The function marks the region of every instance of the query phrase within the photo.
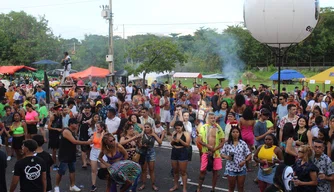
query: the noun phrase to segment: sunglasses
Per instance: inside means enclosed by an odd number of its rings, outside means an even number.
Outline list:
[[[109,142],[114,142],[115,140],[116,139],[113,139],[109,140]]]
[[[281,97],[279,100],[283,100]]]

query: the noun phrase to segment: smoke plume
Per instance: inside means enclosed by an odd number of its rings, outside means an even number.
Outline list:
[[[245,64],[243,60],[238,56],[238,52],[242,52],[242,46],[234,35],[227,33],[223,33],[218,36],[214,36],[208,37],[216,47],[216,54],[218,54],[220,58],[221,66],[222,64],[222,72],[229,82],[229,87],[233,87],[240,78],[241,80],[241,75],[244,70],[245,66]]]

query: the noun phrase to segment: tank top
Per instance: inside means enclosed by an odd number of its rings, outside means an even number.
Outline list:
[[[266,150],[265,145],[262,145],[262,146],[258,154],[258,158],[262,160],[267,160],[267,162],[272,163],[273,156],[274,157],[276,157],[276,155],[274,151],[276,147],[274,144],[271,148],[267,148]]]
[[[180,140],[184,141],[185,142],[186,142],[186,138],[183,132],[180,138]],[[173,145],[175,146],[184,146],[180,143],[182,142],[178,142]],[[176,137],[176,136],[177,135],[173,136]]]
[[[81,125],[79,131],[80,129],[80,139],[84,141],[89,139],[88,131],[89,127],[89,124],[85,123],[87,124],[83,124],[83,121],[86,121],[90,119],[91,117],[92,119],[92,113],[91,113],[88,115],[87,116],[84,112],[82,115],[82,118],[80,122]]]
[[[13,131],[13,135],[19,135],[24,134],[24,128],[22,127],[22,123],[20,123],[19,127],[18,127],[14,129],[12,129]]]
[[[97,132],[94,132],[93,137],[93,142],[94,148],[98,149],[102,149],[101,148],[102,137],[100,136],[101,137],[97,137]]]
[[[59,161],[61,162],[68,163],[75,162],[76,160],[76,145],[72,143],[67,139],[63,136],[64,131],[61,135],[59,149],[59,154],[58,152],[59,157]],[[75,138],[75,134],[68,128],[63,129],[65,130],[69,130],[74,138]]]
[[[108,159],[108,163],[112,164],[113,162],[114,164],[114,160],[121,158],[122,161],[123,159],[123,154],[117,150],[114,156],[110,157],[106,155],[107,159]]]
[[[51,125],[53,129],[54,128],[62,128],[62,117],[60,116],[54,115],[54,120],[53,120]],[[59,138],[60,132],[55,130],[49,130],[49,138],[55,139]]]

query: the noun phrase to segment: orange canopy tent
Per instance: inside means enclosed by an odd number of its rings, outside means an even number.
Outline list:
[[[86,70],[75,73],[70,74],[69,76],[76,79],[80,77],[83,78],[88,78],[89,76],[94,77],[105,78],[111,72],[108,69],[100,68],[93,66],[90,67],[86,69]]]
[[[0,73],[3,74],[12,74],[10,75],[17,73],[15,72],[26,71],[36,71],[36,69],[31,67],[27,67],[27,66],[22,65],[20,66],[0,66]]]

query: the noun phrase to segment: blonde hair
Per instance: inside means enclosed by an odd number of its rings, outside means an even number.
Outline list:
[[[111,151],[111,150],[108,144],[109,143],[109,139],[111,136],[114,140],[115,138],[111,133],[107,133],[103,136],[102,141],[101,150],[102,152],[107,151]]]
[[[307,161],[312,157],[313,153],[312,148],[308,145],[301,145],[300,147],[303,151],[305,156],[303,157],[306,158],[307,156]]]

